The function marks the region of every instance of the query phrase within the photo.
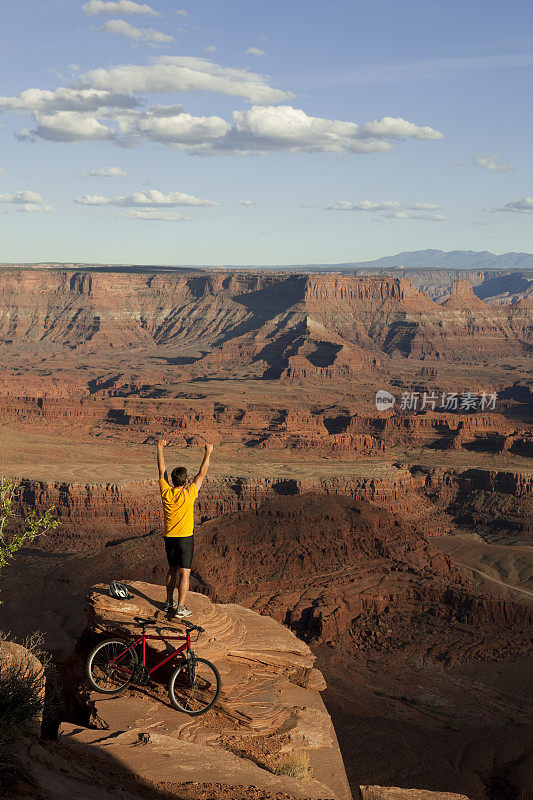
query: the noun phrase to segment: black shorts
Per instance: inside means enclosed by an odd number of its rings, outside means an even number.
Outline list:
[[[164,537],[165,547],[168,562],[169,566],[182,568],[191,569],[194,550],[194,535],[183,537]]]

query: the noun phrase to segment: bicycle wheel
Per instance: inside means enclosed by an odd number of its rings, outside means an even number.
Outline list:
[[[94,690],[103,693],[116,693],[125,689],[131,682],[138,663],[137,653],[128,643],[117,639],[109,639],[98,644],[89,655],[87,663],[87,677]]]
[[[194,657],[190,660],[183,659],[170,677],[169,691],[172,704],[178,710],[192,716],[197,716],[206,712],[214,705],[221,691],[221,679],[217,668],[210,662],[202,658]]]

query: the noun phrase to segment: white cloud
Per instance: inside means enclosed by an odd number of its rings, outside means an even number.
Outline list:
[[[50,91],[32,88],[25,90],[17,97],[0,97],[0,111],[27,113],[25,112],[51,114],[61,111],[95,111],[108,107],[127,109],[135,108],[139,105],[139,101],[127,95],[93,88],[81,88],[60,87],[54,91]]]
[[[377,202],[365,200],[358,203],[354,203],[347,201],[338,201],[334,205],[327,208],[326,210],[343,211],[399,211],[405,209],[420,211],[421,210],[439,210],[440,206],[428,203],[422,203],[408,204],[397,201],[385,201]]]
[[[173,212],[163,211],[156,209],[147,209],[149,208],[140,210],[133,209],[122,215],[123,216],[128,218],[152,221],[191,221],[191,217],[186,216],[178,212]]]
[[[503,207],[495,208],[487,208],[488,211],[497,211],[521,213],[529,213],[533,212],[533,197],[526,197],[516,201],[506,203]]]
[[[122,177],[127,175],[127,172],[118,167],[108,166],[108,167],[97,169],[92,170],[87,174],[88,176],[103,177]]]
[[[18,138],[32,140],[38,137],[56,141],[111,140],[122,146],[132,146],[146,139],[184,149],[197,154],[213,154],[228,153],[241,154],[279,152],[312,152],[367,153],[391,150],[394,142],[408,137],[424,140],[443,138],[440,132],[426,126],[418,126],[400,118],[386,118],[362,125],[352,122],[309,116],[301,109],[285,105],[272,106],[254,105],[248,111],[233,111],[233,125],[219,116],[192,116],[179,105],[166,106],[160,105],[144,109],[128,107],[113,109],[102,108],[92,114],[85,114],[75,111],[61,111],[51,114],[35,113],[36,129],[30,131],[26,129],[18,134]],[[104,125],[98,120],[97,116],[110,122]],[[120,99],[128,96],[118,93]]]
[[[415,220],[435,222],[448,221],[446,216],[439,214],[426,214],[418,212],[410,212],[398,211],[396,212],[390,212],[383,214],[382,219],[393,220],[409,220],[413,219]]]
[[[417,126],[402,119],[388,118],[361,126],[356,123],[308,116],[303,110],[289,106],[254,106],[247,111],[237,111],[233,113],[234,127],[225,138],[213,144],[211,151],[221,150],[245,153],[252,152],[286,151],[293,152],[339,152],[364,153],[391,150],[392,140],[409,136],[418,139],[441,138],[443,134],[430,128]]]
[[[132,25],[125,20],[117,19],[108,21],[99,29],[103,32],[120,35],[136,41],[165,43],[173,41],[173,36],[163,33],[152,28],[140,28]]]
[[[35,132],[30,131],[28,128],[24,128],[14,134],[16,139],[22,142],[33,142],[37,141],[37,137],[35,136]]]
[[[177,9],[175,13],[180,16],[184,17],[188,17],[189,15],[188,11],[187,11],[183,9]]]
[[[109,205],[113,202],[108,198],[104,196],[98,195],[93,195],[85,194],[75,199],[76,203],[84,205]]]
[[[109,198],[99,195],[90,195],[86,194],[80,197],[76,198],[75,202],[84,205],[98,205],[96,206],[108,205],[133,208],[138,207],[142,207],[147,208],[164,206],[169,207],[182,206],[201,207],[218,205],[215,202],[198,198],[182,192],[172,192],[165,194],[157,190],[147,190],[147,191],[135,193],[129,196],[113,198]]]
[[[246,207],[251,207],[259,205],[260,204],[256,201],[250,200],[243,200],[239,201],[240,205]]]
[[[177,113],[164,114],[164,108],[156,107],[144,116],[131,119],[126,118],[121,122],[123,132],[134,136],[140,136],[150,140],[180,146],[204,145],[225,136],[232,126],[219,116],[203,117],[196,117],[189,114],[180,109]]]
[[[148,68],[131,66],[109,71],[97,70],[84,76],[84,80],[99,83],[99,87],[67,89],[61,88],[53,92],[27,90],[18,97],[0,98],[0,110],[33,111],[36,129],[22,129],[16,138],[33,142],[37,138],[55,141],[86,141],[111,140],[122,146],[131,146],[145,139],[171,145],[198,154],[235,153],[306,152],[367,153],[391,150],[395,141],[410,138],[418,140],[439,140],[443,134],[427,126],[419,126],[401,118],[386,117],[366,124],[309,116],[304,110],[288,105],[253,105],[249,110],[233,112],[233,125],[219,116],[194,116],[186,112],[181,105],[142,107],[141,102],[128,93],[139,91],[168,92],[173,84],[177,92],[176,74],[180,76],[181,90],[200,91],[201,86],[225,93],[265,97],[265,93],[277,92],[257,79],[262,77],[239,70],[225,70],[202,59],[192,59],[191,67],[177,67],[172,58],[170,64],[160,63]],[[214,71],[211,75],[194,69],[199,61]]]
[[[481,167],[490,171],[502,172],[506,172],[510,170],[509,165],[498,160],[499,158],[497,154],[489,153],[482,153],[474,156],[473,161],[474,165]]]
[[[72,111],[61,111],[55,114],[47,115],[37,113],[35,117],[37,126],[33,134],[42,139],[53,141],[71,142],[76,141],[95,141],[112,140],[115,136],[114,130],[102,124],[93,116]]]
[[[451,163],[451,165],[455,166],[460,167],[466,166],[466,163],[464,161],[458,160],[453,160]]]
[[[208,45],[204,48],[204,52],[208,53],[212,53],[216,52],[216,48],[217,49],[214,45]]]
[[[52,212],[54,209],[50,206],[45,204],[43,197],[39,193],[29,190],[25,190],[10,194],[0,194],[0,203],[14,204],[20,212]]]
[[[140,93],[193,92],[215,92],[227,95],[243,97],[253,103],[260,104],[275,103],[292,97],[292,93],[275,89],[270,86],[268,77],[241,69],[225,68],[207,59],[189,57],[169,56],[156,59],[155,63],[148,65],[125,65],[108,69],[96,69],[80,76],[81,86],[123,94]]]
[[[143,113],[132,114],[129,118],[131,120],[148,118],[167,118],[181,115],[185,113],[185,109],[182,105],[176,104],[174,105],[159,105],[150,107]]]
[[[112,0],[91,0],[82,6],[83,13],[88,16],[103,15],[113,15],[117,14],[130,15],[139,14],[155,16],[160,16],[159,12],[156,11],[147,4],[141,4],[127,0],[118,0],[115,2]]]
[[[266,55],[265,51],[261,49],[254,46],[249,46],[245,52],[245,55],[249,55],[264,56]]]
[[[0,202],[3,202],[17,204],[29,203],[42,204],[44,201],[42,197],[39,193],[28,190],[20,191],[13,194],[0,194]]]
[[[428,126],[421,126],[399,117],[387,116],[364,124],[311,116],[301,109],[282,103],[293,93],[272,88],[268,76],[242,69],[225,68],[206,58],[165,56],[145,65],[124,65],[107,69],[95,69],[80,76],[78,86],[59,87],[54,91],[29,88],[18,96],[0,98],[0,110],[34,114],[34,129],[25,128],[15,135],[21,140],[34,141],[39,138],[52,141],[112,141],[123,147],[133,146],[144,140],[159,142],[198,154],[266,154],[270,152],[306,152],[369,153],[391,150],[395,142],[407,139],[436,140],[443,138],[442,132]],[[146,106],[143,99],[135,95],[155,93],[212,92],[246,99],[253,105],[246,111],[234,111],[232,122],[217,115],[194,116],[186,112],[181,105]],[[140,31],[123,20],[115,20],[106,24]]]
[[[23,205],[19,208],[20,211],[28,213],[37,212],[45,212],[49,213],[54,211],[53,207],[43,204],[28,203]]]
[[[372,212],[380,214],[380,219],[385,220],[391,220],[395,219],[400,220],[415,219],[425,221],[443,221],[447,219],[444,215],[432,213],[427,213],[440,210],[440,206],[429,203],[403,203],[399,201],[383,201],[377,202],[365,200],[358,203],[354,203],[347,201],[338,201],[332,206],[326,208],[326,210],[333,211]]]
[[[428,126],[418,126],[402,118],[387,116],[364,125],[360,129],[361,135],[376,136],[384,136],[394,138],[438,139],[442,139],[444,134]]]

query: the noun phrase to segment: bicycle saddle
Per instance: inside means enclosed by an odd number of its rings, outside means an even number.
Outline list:
[[[133,618],[138,624],[143,625],[152,625],[157,623],[157,620],[153,618],[145,618],[138,616],[137,616]]]

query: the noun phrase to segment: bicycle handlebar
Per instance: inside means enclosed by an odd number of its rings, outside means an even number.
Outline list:
[[[159,624],[157,619],[151,618],[151,619],[140,617],[134,617],[134,619],[139,625],[143,627],[150,626],[155,626]],[[200,626],[194,624],[185,619],[181,622],[190,630],[196,630],[200,633],[204,633],[207,631]]]
[[[185,623],[186,627],[192,630],[196,630],[201,633],[206,631],[202,627],[189,622],[186,620],[184,620],[184,625]]]

